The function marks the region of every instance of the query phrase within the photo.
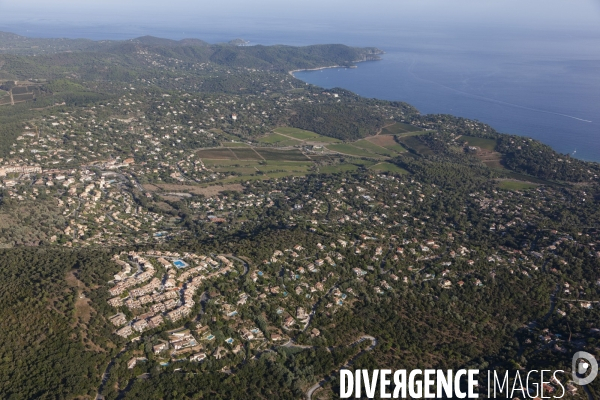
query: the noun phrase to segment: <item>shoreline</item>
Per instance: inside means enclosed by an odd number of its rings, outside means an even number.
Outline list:
[[[543,144],[549,146],[555,151],[560,154],[569,155],[575,159],[586,162],[600,163],[598,156],[591,154],[587,154],[583,156],[573,154],[555,143],[553,143],[545,137],[541,137],[536,134],[518,132],[514,129],[509,131],[499,128],[495,128],[496,123],[483,121],[494,129],[499,133],[511,134],[536,140]],[[533,112],[551,114],[562,117],[568,118],[587,123],[592,123],[593,121],[565,114],[551,112],[544,110],[530,109],[509,103],[501,102],[495,102],[498,104],[510,107],[527,110]],[[302,79],[295,76],[295,72],[310,71],[315,71],[336,68],[349,68],[348,66],[340,65],[302,69],[288,71],[289,74],[298,79],[310,84],[309,79]],[[405,101],[410,103],[410,100],[395,100],[385,99],[377,95],[372,98],[390,101]],[[454,116],[470,119],[478,119],[474,117],[468,117],[450,112],[448,113]],[[445,114],[441,111],[436,112],[422,113],[423,115],[430,114]],[[378,60],[363,60],[352,62],[355,63],[370,61],[380,61]],[[358,95],[363,96],[359,92],[353,92]],[[339,87],[352,91],[343,86]]]
[[[294,73],[298,72],[309,71],[315,71],[327,69],[338,68],[348,68],[357,67],[354,65],[347,66],[341,65],[336,65],[332,66],[328,66],[313,68],[300,69],[288,71],[289,74],[295,77]],[[377,60],[364,60],[352,61],[352,64],[355,64],[363,62],[376,61],[381,61],[381,59]],[[386,53],[382,53],[380,54],[384,54]]]

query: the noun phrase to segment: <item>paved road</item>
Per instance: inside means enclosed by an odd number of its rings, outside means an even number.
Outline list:
[[[101,394],[106,383],[110,375],[110,370],[114,365],[117,358],[118,358],[125,352],[127,348],[123,347],[117,355],[112,359],[111,360],[107,366],[102,376],[101,383],[97,391],[96,398],[96,400],[103,400],[104,398],[105,397]]]
[[[244,271],[242,275],[242,276],[247,274],[249,271],[249,263],[235,256],[228,254],[226,255],[222,255],[225,257],[231,258],[243,264]]]
[[[354,346],[366,340],[370,340],[372,344],[366,349],[360,352],[349,360],[340,368],[334,371],[331,375],[327,376],[320,381],[316,383],[311,387],[310,387],[306,393],[306,400],[312,400],[312,396],[316,390],[320,388],[327,382],[331,380],[340,369],[349,368],[354,362],[357,358],[365,352],[373,350],[377,344],[377,340],[375,337],[367,335],[362,336],[356,341],[349,346]]]

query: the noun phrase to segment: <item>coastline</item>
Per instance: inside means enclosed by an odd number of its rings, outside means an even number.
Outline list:
[[[315,71],[327,69],[338,68],[348,68],[357,67],[354,65],[347,66],[345,65],[332,65],[334,66],[329,66],[313,68],[300,69],[288,71],[288,73],[296,78],[293,74],[297,72],[310,71]],[[352,64],[355,64],[363,62],[374,61],[381,61],[381,59],[377,60],[364,60],[352,61]],[[383,51],[381,54],[385,54]]]
[[[441,87],[434,81],[421,80],[420,82],[404,70],[398,68],[398,76],[402,76],[402,96],[387,89],[399,83],[396,75],[390,75],[389,71],[399,63],[394,57],[390,57],[389,62],[384,65],[365,66],[364,73],[340,74],[348,78],[335,79],[331,77],[339,73],[307,74],[301,78],[295,76],[295,72],[324,70],[334,68],[348,68],[344,65],[338,65],[289,71],[290,75],[306,83],[323,87],[337,87],[346,89],[360,96],[391,101],[404,101],[418,108],[422,114],[448,114],[484,122],[500,133],[512,134],[537,140],[561,154],[567,154],[576,159],[588,162],[600,163],[600,154],[597,142],[588,142],[594,139],[594,129],[597,125],[592,117],[567,115],[566,113],[552,112],[552,107],[544,103],[530,108],[519,104],[520,100],[496,101],[480,96],[474,96],[449,87]],[[509,112],[515,116],[509,121],[485,103],[491,103],[495,106],[510,107]],[[566,132],[577,136],[575,143],[564,139]],[[376,80],[383,78],[392,83],[379,86]],[[374,73],[375,70],[382,70],[383,75]],[[436,97],[432,97],[431,93],[437,93]],[[565,122],[567,117],[571,122]]]

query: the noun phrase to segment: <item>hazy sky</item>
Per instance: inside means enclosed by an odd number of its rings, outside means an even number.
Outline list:
[[[421,30],[458,29],[496,29],[511,30],[534,29],[556,31],[600,31],[600,0],[326,0],[298,0],[294,1],[278,0],[170,0],[166,1],[138,0],[0,0],[0,29],[16,31],[14,27],[52,25],[65,27],[125,24],[132,27],[145,27],[174,28],[199,32],[204,30],[235,31],[256,30],[257,26],[266,29],[317,30],[321,27],[339,27],[342,31],[368,27],[404,30],[417,26]]]

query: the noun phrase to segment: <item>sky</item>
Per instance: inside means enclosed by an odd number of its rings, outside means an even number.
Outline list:
[[[359,0],[298,0],[294,1],[270,0],[221,0],[217,1],[179,0],[160,1],[150,0],[0,0],[0,29],[25,35],[29,29],[29,36],[39,36],[40,32],[31,27],[53,27],[67,36],[85,36],[87,30],[78,28],[127,26],[132,34],[141,31],[173,29],[179,31],[224,31],[238,32],[264,30],[312,31],[338,29],[343,32],[359,29],[380,28],[403,30],[414,29],[445,32],[454,31],[485,30],[505,32],[527,30],[600,34],[600,0]]]

